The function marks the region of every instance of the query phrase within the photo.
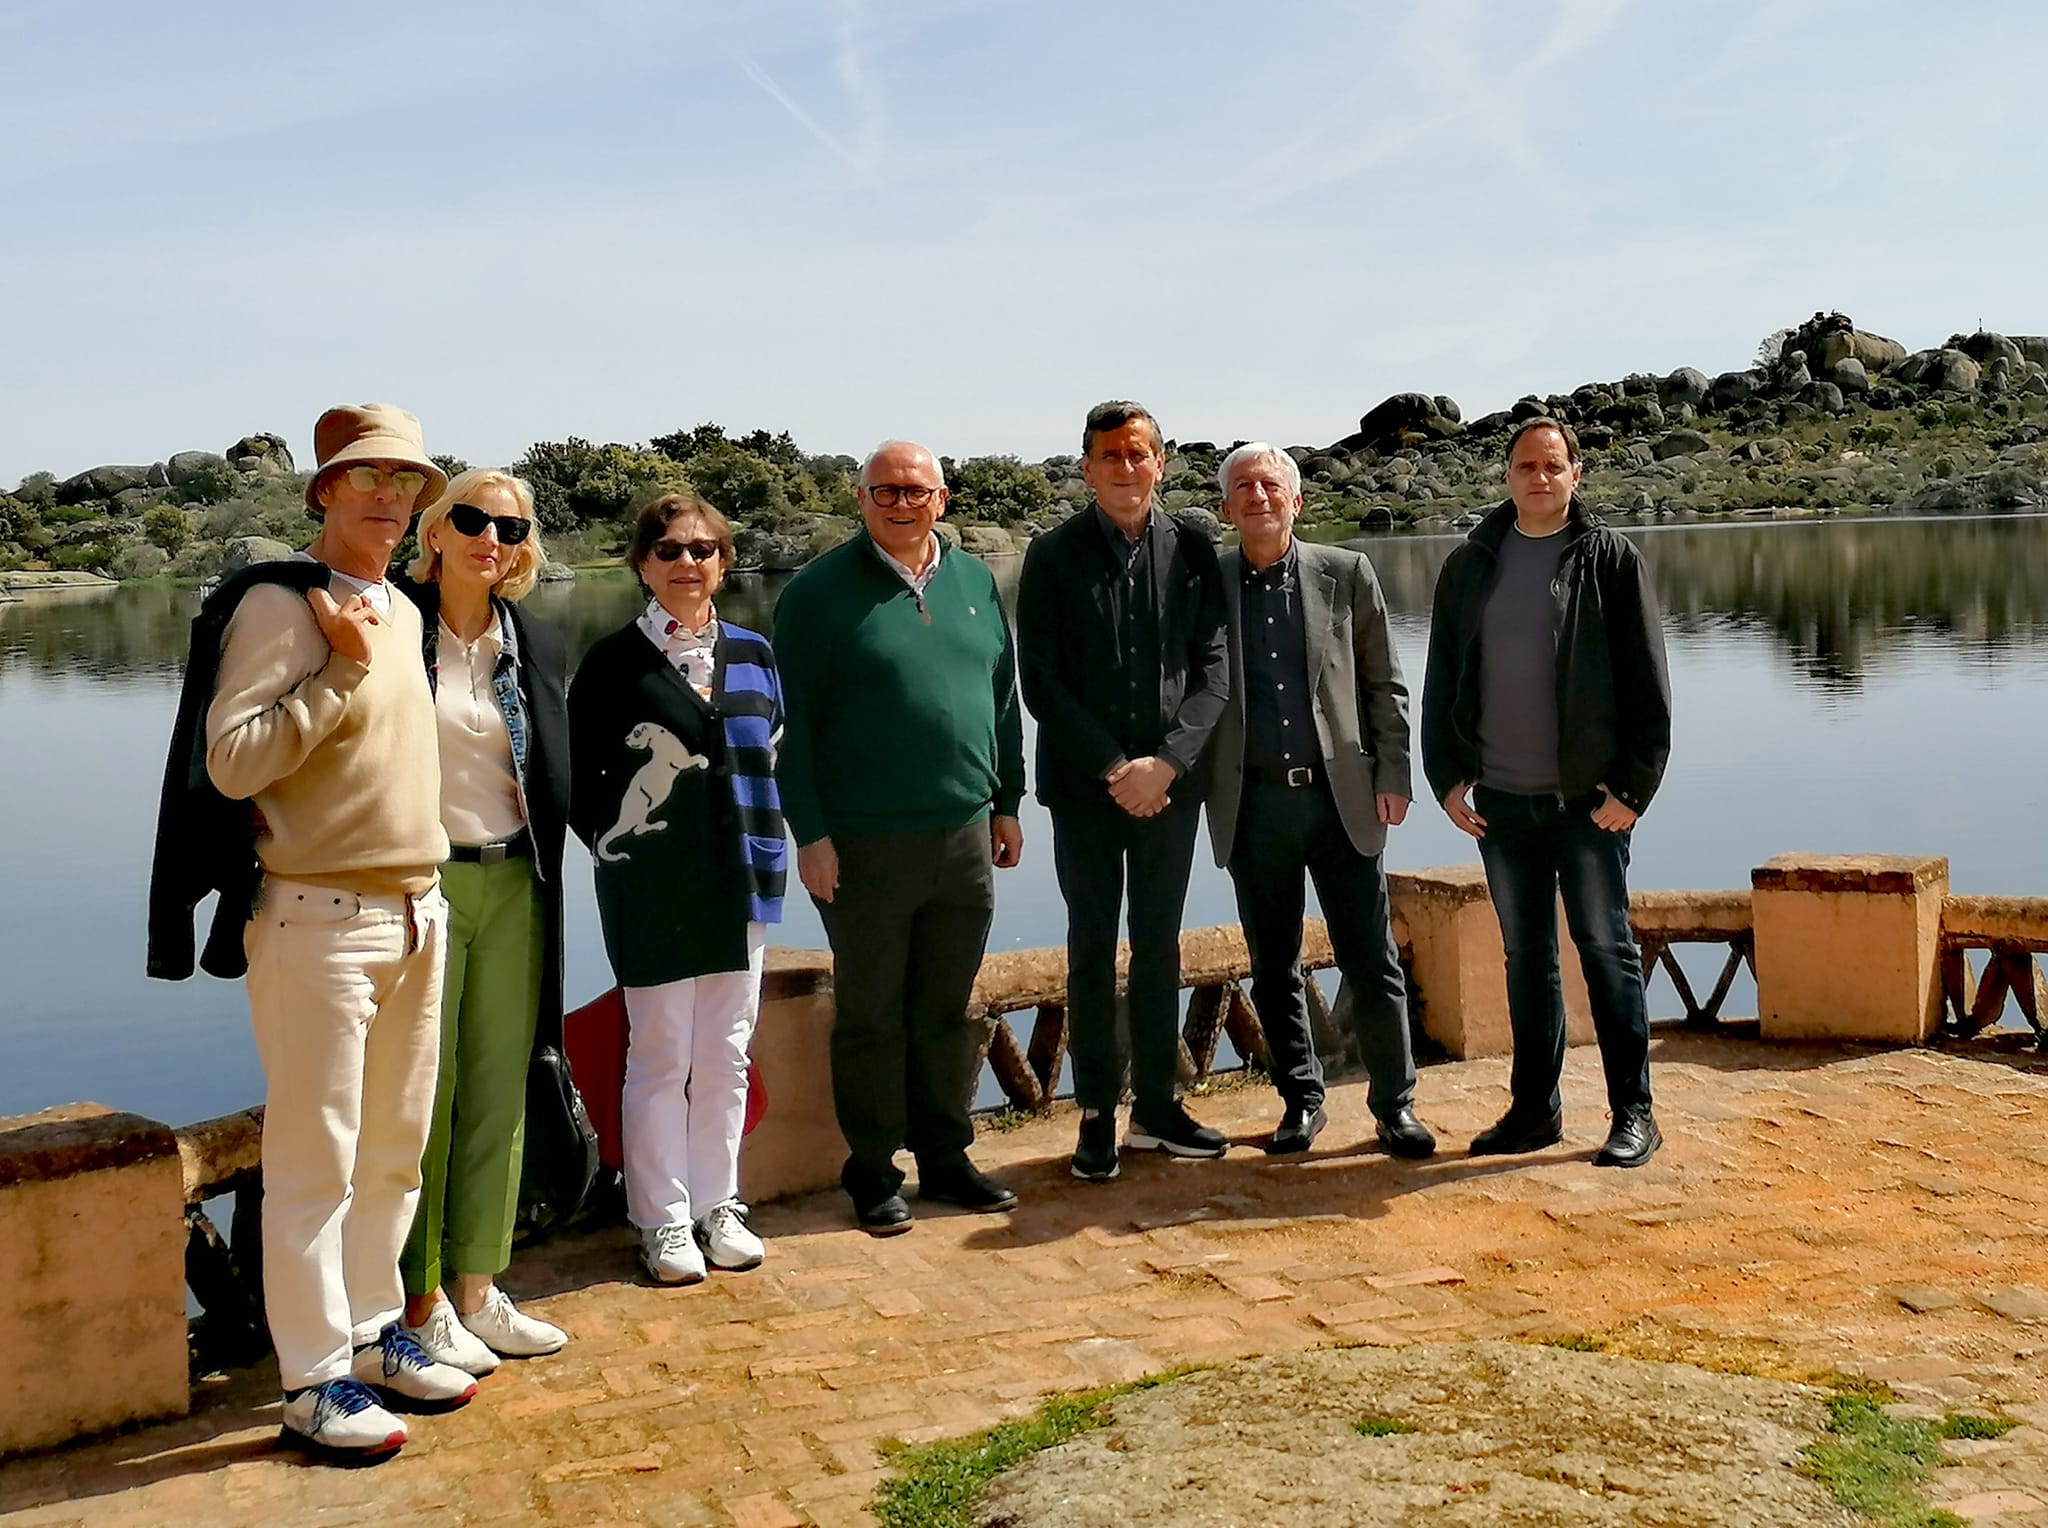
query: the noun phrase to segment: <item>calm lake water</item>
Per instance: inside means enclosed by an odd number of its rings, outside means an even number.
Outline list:
[[[2048,895],[2042,851],[2040,757],[2048,740],[2048,517],[1914,521],[1885,519],[1671,527],[1637,532],[1665,602],[1677,714],[1672,769],[1635,838],[1633,884],[1639,888],[1746,887],[1751,867],[1784,850],[1947,854],[1960,891]],[[0,1037],[0,1115],[86,1098],[180,1124],[259,1102],[263,1089],[240,986],[202,977],[172,985],[143,977],[146,879],[162,765],[195,596],[151,589],[0,604]],[[1064,932],[1043,811],[1027,800],[1025,863],[1001,875],[993,949],[1058,945]],[[1401,658],[1419,692],[1433,580],[1455,537],[1366,538],[1395,615]],[[577,653],[638,610],[635,587],[621,576],[536,592],[533,608],[565,629]],[[611,984],[597,932],[587,859],[571,844],[568,992],[579,1003]],[[1392,836],[1387,862],[1394,870],[1477,861],[1472,846],[1425,800]],[[1229,880],[1207,860],[1206,838],[1188,900],[1189,925],[1235,921]],[[720,604],[737,620],[766,625],[774,590],[748,580]],[[816,912],[797,894],[778,942],[823,948]],[[1652,1011],[1681,1011],[1659,979]],[[1754,1011],[1738,990],[1730,1011]],[[1701,951],[1705,980],[1719,960]]]

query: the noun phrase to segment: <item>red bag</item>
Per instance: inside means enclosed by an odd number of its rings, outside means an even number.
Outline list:
[[[621,989],[616,987],[564,1017],[564,1049],[598,1140],[600,1162],[613,1170],[623,1170],[621,1104],[630,1025]],[[743,1134],[750,1134],[767,1111],[768,1099],[757,1064],[750,1058]]]

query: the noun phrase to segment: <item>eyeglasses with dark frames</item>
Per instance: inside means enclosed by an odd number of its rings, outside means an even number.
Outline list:
[[[523,516],[511,515],[494,516],[477,506],[459,502],[450,508],[446,519],[457,532],[467,537],[480,537],[488,527],[495,526],[499,542],[506,546],[515,546],[525,542],[532,529],[532,522]]]
[[[926,485],[902,484],[875,484],[866,486],[865,491],[876,506],[883,508],[894,508],[900,503],[915,509],[926,507],[940,490]]]

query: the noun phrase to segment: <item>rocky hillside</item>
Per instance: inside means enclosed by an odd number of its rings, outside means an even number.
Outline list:
[[[1309,520],[1378,529],[1465,524],[1503,495],[1501,455],[1517,422],[1542,413],[1572,424],[1587,452],[1586,499],[1618,517],[1883,511],[1970,512],[2048,508],[2048,338],[1977,331],[1916,352],[1830,312],[1766,339],[1753,366],[1712,376],[1691,367],[1585,385],[1468,421],[1450,397],[1400,392],[1365,413],[1356,432],[1326,446],[1289,445],[1302,469]],[[159,464],[99,466],[62,480],[36,473],[0,500],[0,570],[85,570],[120,578],[203,577],[311,539],[298,470],[281,436],[246,435],[223,452],[184,451]],[[636,508],[658,492],[693,486],[735,519],[744,563],[791,568],[850,532],[852,457],[804,454],[786,434],[730,437],[716,425],[701,425],[635,445],[540,442],[510,466],[533,482],[548,545],[565,562],[614,557]],[[949,520],[972,551],[997,552],[1014,547],[1088,502],[1075,456],[1030,463],[995,455],[944,463],[955,494]],[[1228,443],[1170,441],[1164,504],[1219,527],[1216,469]]]

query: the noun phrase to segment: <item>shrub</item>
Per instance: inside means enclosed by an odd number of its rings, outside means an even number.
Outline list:
[[[595,521],[617,519],[666,492],[689,490],[693,484],[678,463],[655,451],[618,444],[597,445],[574,436],[563,442],[537,442],[509,469],[532,484],[538,517],[545,531],[568,531]]]
[[[12,497],[39,509],[44,508],[55,502],[55,480],[53,474],[45,471],[33,473],[22,479]]]
[[[206,505],[222,503],[234,497],[241,488],[241,476],[231,467],[223,463],[199,468],[176,490],[176,498],[180,503]]]
[[[0,542],[18,542],[28,529],[39,524],[39,515],[32,505],[14,496],[0,494]]]
[[[166,504],[154,506],[146,511],[142,517],[143,533],[147,540],[173,556],[190,538],[192,529],[186,511]]]

